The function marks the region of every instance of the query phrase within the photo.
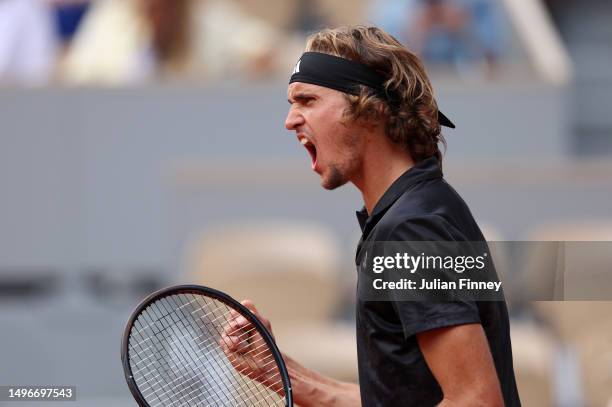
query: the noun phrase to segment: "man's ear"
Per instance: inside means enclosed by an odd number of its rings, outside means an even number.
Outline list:
[[[343,118],[342,122],[345,126],[354,123],[365,128],[366,131],[373,132],[377,130],[381,125],[384,130],[386,120],[385,118],[388,113],[386,105],[382,100],[371,100],[367,103],[361,104],[360,96],[345,94],[347,104],[343,113]]]
[[[384,133],[384,122],[380,120],[380,115],[375,116],[377,117],[369,117],[361,119],[360,118],[359,124],[365,128],[368,132],[375,132],[381,129],[382,129]]]
[[[359,124],[364,127],[367,131],[374,132],[381,128],[382,128],[384,132],[387,111],[384,102],[376,101],[371,104],[365,109],[362,111],[360,116],[357,120]]]

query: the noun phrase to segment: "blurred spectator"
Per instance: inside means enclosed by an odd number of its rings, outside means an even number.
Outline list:
[[[435,63],[453,65],[460,69],[466,65],[474,65],[482,62],[489,73],[494,68],[499,55],[499,40],[493,7],[490,0],[421,0],[410,34],[409,42],[415,50],[422,55],[425,60]]]
[[[471,21],[475,35],[475,41],[480,50],[478,57],[483,58],[487,64],[491,67],[498,63],[502,53],[502,19],[500,15],[499,5],[499,1],[489,0],[472,0],[470,9],[471,15]]]
[[[50,0],[53,7],[55,17],[56,31],[60,41],[62,44],[67,45],[71,40],[90,5],[90,0]]]
[[[373,0],[369,12],[374,24],[382,28],[397,39],[406,44],[406,28],[413,22],[418,0]]]
[[[465,67],[473,67],[482,64],[488,74],[493,71],[500,57],[500,23],[497,12],[495,0],[376,0],[373,4],[372,14],[375,22],[430,63],[441,65],[449,65],[461,70]]]
[[[243,76],[259,77],[268,73],[275,68],[275,48],[278,38],[273,29],[264,23],[244,14],[234,1],[222,0],[104,0],[93,4],[77,34],[64,64],[63,77],[68,83],[93,83],[120,84],[142,82],[157,78],[216,79]]]
[[[312,32],[322,29],[327,25],[329,25],[326,17],[324,17],[316,3],[311,0],[297,0],[295,11],[291,24],[291,28],[302,35],[307,35]]]
[[[468,56],[467,43],[469,35],[469,16],[467,8],[455,2],[446,0],[422,0],[412,28],[412,35],[409,39],[416,51],[420,53],[426,60],[437,63],[445,63],[449,64],[459,59],[463,59]]]
[[[0,83],[13,83],[29,85],[36,85],[45,84],[53,75],[56,61],[57,45],[53,25],[53,18],[49,5],[41,0],[1,0],[0,5]]]

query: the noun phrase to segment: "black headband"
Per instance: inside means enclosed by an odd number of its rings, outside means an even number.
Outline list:
[[[298,82],[313,84],[337,90],[346,93],[355,95],[359,95],[359,85],[364,85],[373,89],[383,97],[388,100],[392,99],[392,96],[388,95],[384,87],[385,78],[374,70],[363,64],[343,58],[323,53],[313,52],[305,52],[296,64],[289,83]],[[438,120],[440,125],[452,128],[456,127],[442,112],[438,111]]]

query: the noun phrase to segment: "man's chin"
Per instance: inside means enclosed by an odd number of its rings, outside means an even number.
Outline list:
[[[321,175],[321,185],[324,189],[329,190],[333,190],[346,184],[348,181],[344,176],[339,170],[335,168],[331,168],[328,172]]]
[[[321,185],[324,189],[329,190],[333,190],[343,185],[344,184],[330,184],[323,182],[321,182]]]

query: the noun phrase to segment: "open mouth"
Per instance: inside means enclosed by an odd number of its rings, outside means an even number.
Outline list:
[[[317,151],[315,145],[306,138],[304,137],[300,139],[300,143],[305,147],[310,155],[311,159],[311,166],[313,170],[315,169],[317,160]]]

